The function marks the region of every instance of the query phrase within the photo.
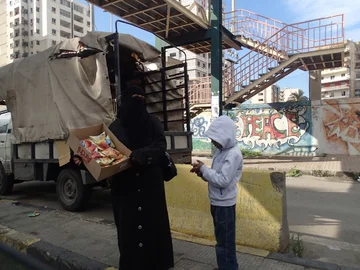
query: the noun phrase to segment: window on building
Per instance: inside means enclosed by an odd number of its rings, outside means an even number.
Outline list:
[[[201,75],[204,77],[207,75],[205,74]]]
[[[40,23],[40,18],[36,18],[36,23]]]
[[[330,87],[334,87],[336,85],[334,84],[330,84]]]
[[[87,26],[90,27],[91,25],[91,24],[88,20],[87,22]]]
[[[40,8],[38,7],[36,7],[36,12],[40,12]]]
[[[331,80],[335,79],[335,76],[331,76],[330,78]]]
[[[259,101],[264,101],[264,99],[259,99]]]
[[[204,62],[203,64],[203,68],[207,67],[206,66]]]
[[[175,56],[176,58],[176,53],[170,53],[170,57],[174,58]]]
[[[78,5],[74,4],[74,10],[78,12],[83,13],[83,9],[84,11],[83,7],[82,7]]]
[[[30,46],[33,46],[33,41],[31,41],[30,44]]]
[[[56,35],[56,30],[54,29],[52,29],[52,34],[55,35]]]
[[[257,95],[262,96],[264,95],[264,93],[260,93]]]
[[[65,6],[70,8],[70,2],[66,0],[61,0],[60,3]]]
[[[60,15],[62,15],[68,18],[71,18],[71,13],[62,9],[60,9]]]
[[[33,8],[30,8],[30,13],[33,14]]]
[[[197,72],[197,76],[200,77],[200,72]]]
[[[11,43],[10,46],[10,48],[13,48],[13,43]]]
[[[211,68],[211,63],[208,63],[208,68]]]
[[[345,74],[341,74],[341,77],[345,77]]]
[[[200,67],[200,61],[197,61],[197,66]]]
[[[334,97],[334,93],[330,93],[330,97]]]
[[[321,77],[321,80],[324,80],[324,77]]]
[[[40,30],[38,28],[36,31],[37,34],[40,34]]]
[[[56,19],[52,18],[52,24],[56,24]]]
[[[52,45],[56,45],[57,43],[54,39],[52,42]]]
[[[36,45],[40,45],[40,41],[38,39],[36,42]]]
[[[54,7],[52,7],[52,12],[55,13],[56,13],[56,8]]]
[[[342,96],[346,96],[346,92],[344,90],[342,93]]]
[[[11,10],[10,15],[11,18],[13,16],[13,12]]]

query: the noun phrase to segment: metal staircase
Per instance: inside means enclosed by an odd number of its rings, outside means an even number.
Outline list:
[[[332,16],[289,25],[240,9],[239,14],[231,13],[225,20],[225,24],[232,32],[250,51],[238,60],[235,65],[224,69],[223,84],[223,91],[225,103],[242,103],[297,69],[309,71],[342,66],[344,48],[344,30],[343,15]],[[204,77],[196,83],[190,85],[190,103],[195,104],[211,104],[211,90],[210,77]],[[196,98],[201,95],[202,100]]]

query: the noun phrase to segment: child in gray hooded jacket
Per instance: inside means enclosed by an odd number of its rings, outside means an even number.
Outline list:
[[[200,161],[193,165],[191,172],[195,173],[208,183],[209,196],[211,205],[211,213],[213,218],[215,230],[215,235],[217,243],[216,248],[217,263],[220,270],[238,270],[238,265],[236,255],[235,234],[236,230],[235,225],[235,219],[236,212],[235,208],[238,191],[237,184],[241,177],[243,164],[243,158],[240,149],[237,145],[236,140],[236,127],[232,119],[227,116],[221,116],[214,120],[205,134],[209,138],[218,150],[214,156],[211,168],[209,168]]]

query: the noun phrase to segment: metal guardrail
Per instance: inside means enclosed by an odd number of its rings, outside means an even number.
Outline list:
[[[27,256],[20,252],[4,244],[0,243],[0,270],[9,270],[13,269],[22,270],[53,270],[55,269],[42,263],[29,256]]]

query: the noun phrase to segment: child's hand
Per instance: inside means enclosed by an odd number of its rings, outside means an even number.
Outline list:
[[[190,171],[190,172],[198,174],[200,173],[200,169],[204,164],[204,163],[198,160],[196,161],[198,162],[192,165],[193,166],[191,170]]]

